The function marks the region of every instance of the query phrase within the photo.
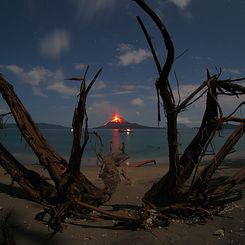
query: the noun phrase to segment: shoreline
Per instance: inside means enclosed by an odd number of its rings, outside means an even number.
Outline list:
[[[24,165],[39,165],[39,161],[37,157],[33,154],[25,153],[12,153],[18,161]],[[146,160],[155,160],[158,166],[159,165],[168,165],[168,156],[164,156],[162,157],[146,157],[148,158],[140,157],[130,157],[128,161],[128,162],[133,163],[135,163]],[[232,164],[232,162],[244,161],[245,157],[245,151],[243,152],[237,152],[229,154],[225,159],[223,164],[221,166],[223,165]],[[82,160],[81,167],[87,167],[98,166],[98,161],[96,157],[88,157],[84,156]],[[213,158],[213,155],[207,155],[209,156],[205,156],[203,160],[203,164],[206,164],[205,163]],[[69,157],[67,156],[62,156],[64,159],[68,161]]]

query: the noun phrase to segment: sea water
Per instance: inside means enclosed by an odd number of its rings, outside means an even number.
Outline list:
[[[168,154],[167,131],[164,129],[136,129],[129,133],[106,129],[107,130],[96,130],[103,142],[103,154],[109,153],[110,149],[114,150],[118,150],[122,145],[123,142],[125,146],[125,151],[130,157],[130,161],[135,162],[143,160],[149,160],[154,159],[160,163],[168,163]],[[0,143],[18,159],[22,162],[27,164],[39,162],[17,128],[4,128],[0,130]],[[69,160],[72,145],[73,133],[69,128],[57,129],[41,129],[42,133],[54,150],[67,160]],[[91,129],[89,132],[89,140],[84,153],[83,162],[84,165],[94,165],[97,163],[96,154],[100,148],[100,142]],[[197,129],[180,129],[178,133],[180,154],[182,154],[185,148],[190,142],[197,132]],[[212,146],[208,147],[207,155],[211,156],[218,151],[224,142],[232,132],[232,130],[227,129],[220,132],[212,143]],[[232,153],[231,156],[238,157],[245,157],[245,140],[242,136],[240,140],[234,148],[235,153]]]

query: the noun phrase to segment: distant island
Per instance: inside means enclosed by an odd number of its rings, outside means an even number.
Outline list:
[[[226,124],[223,124],[222,128],[225,129],[233,129],[237,128],[237,125],[228,123],[224,123]]]
[[[229,123],[226,123],[222,125],[222,129],[233,129],[237,128],[237,125]],[[199,127],[193,127],[193,129],[199,129]]]
[[[96,129],[159,129],[159,127],[152,127],[141,125],[136,123],[132,123],[127,121],[121,117],[119,115],[115,114],[110,121],[103,125],[95,128]],[[163,129],[162,127],[161,129]]]
[[[39,127],[37,128],[44,129],[71,129],[68,127],[55,124],[45,123],[37,123],[35,124]],[[17,128],[17,125],[14,123],[9,123],[1,125],[4,127],[2,128]]]

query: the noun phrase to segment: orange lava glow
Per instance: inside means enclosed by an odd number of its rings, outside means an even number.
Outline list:
[[[121,119],[119,115],[115,114],[112,119],[111,122],[120,123],[121,121]]]

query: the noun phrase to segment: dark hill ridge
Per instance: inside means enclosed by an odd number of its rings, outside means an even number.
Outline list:
[[[142,125],[135,123],[131,123],[122,118],[118,116],[117,116],[112,119],[112,120],[108,122],[104,125],[95,128],[98,129],[160,129],[157,127],[150,127]]]
[[[142,125],[135,123],[124,122],[122,123],[112,122],[108,122],[108,123],[102,126],[96,127],[96,129],[155,129],[153,128],[157,129],[159,127],[150,127]]]
[[[59,125],[55,124],[43,123],[37,123],[35,124],[39,127],[37,128],[44,129],[68,129],[69,127]],[[4,124],[3,127],[6,128],[17,128],[17,125],[14,123],[7,123],[9,124]]]

